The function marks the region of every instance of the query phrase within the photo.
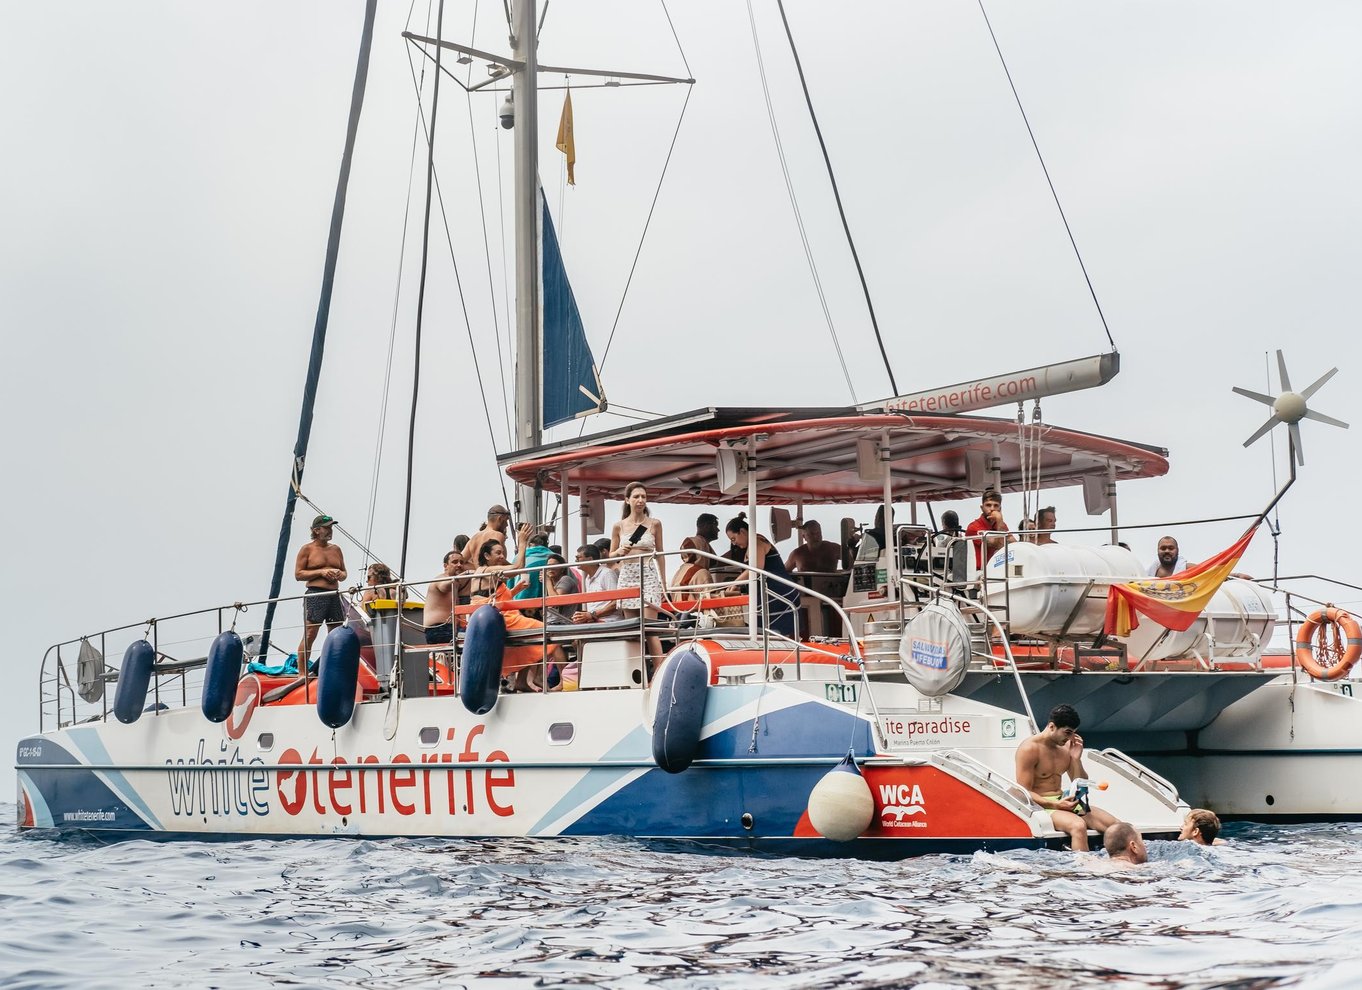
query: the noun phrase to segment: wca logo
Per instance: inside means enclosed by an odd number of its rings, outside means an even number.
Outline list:
[[[928,825],[925,820],[911,820],[916,816],[926,816],[927,810],[919,784],[879,784],[880,800],[882,805],[881,816],[881,826],[887,828],[924,828]]]

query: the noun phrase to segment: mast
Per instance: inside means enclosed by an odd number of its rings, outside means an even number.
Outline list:
[[[540,248],[538,228],[538,148],[536,3],[531,0],[514,0],[511,43],[514,58],[523,64],[513,75],[514,131],[516,275],[516,344],[515,399],[516,446],[521,449],[538,447],[542,439],[542,367],[540,275]],[[536,487],[517,485],[517,521],[538,525],[542,519],[542,492]]]

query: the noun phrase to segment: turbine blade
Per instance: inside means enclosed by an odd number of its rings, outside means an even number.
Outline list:
[[[1333,367],[1315,382],[1309,386],[1301,393],[1302,397],[1308,400],[1315,392],[1332,378],[1337,372],[1339,368]]]
[[[1283,391],[1292,391],[1283,353],[1280,349],[1276,352],[1279,369],[1279,375],[1281,387]]]
[[[1324,423],[1345,429],[1349,428],[1349,424],[1339,420],[1317,412],[1313,410],[1308,410],[1305,414],[1305,418]]]
[[[1244,442],[1243,446],[1247,447],[1251,445],[1272,429],[1276,424],[1283,422],[1274,415],[1267,420],[1257,431]]]
[[[1260,402],[1266,405],[1273,406],[1276,398],[1236,386],[1232,387],[1232,391],[1236,393]]]
[[[1304,466],[1303,448],[1298,423],[1293,423],[1289,425],[1289,433],[1294,449],[1298,466]]]

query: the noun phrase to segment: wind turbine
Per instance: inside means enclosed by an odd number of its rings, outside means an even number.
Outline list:
[[[1232,391],[1272,407],[1272,415],[1257,431],[1244,442],[1243,446],[1248,447],[1279,423],[1287,424],[1297,463],[1303,466],[1304,462],[1299,423],[1303,419],[1309,419],[1346,429],[1349,424],[1308,408],[1308,400],[1337,373],[1338,368],[1332,368],[1312,384],[1299,393],[1292,390],[1282,351],[1276,350],[1282,393],[1274,397],[1239,387],[1233,387]]]

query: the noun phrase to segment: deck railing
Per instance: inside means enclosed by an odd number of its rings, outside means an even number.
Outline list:
[[[221,632],[241,626],[245,617],[271,599],[227,604],[124,624],[53,644],[44,654],[39,673],[40,731],[110,715],[123,650],[143,638],[150,643],[155,657],[145,711],[151,716],[172,707],[199,703],[209,646]],[[733,581],[717,581],[702,588],[664,589],[661,623],[644,613],[608,629],[594,630],[587,624],[544,622],[537,638],[542,647],[604,636],[625,637],[637,642],[640,657],[648,657],[648,639],[659,634],[681,643],[704,635],[727,640],[739,637],[761,644],[763,679],[770,678],[772,650],[794,655],[794,679],[802,679],[802,658],[806,653],[848,658],[854,665],[860,662],[859,645],[852,639],[843,653],[800,642],[797,606],[795,636],[784,636],[770,629],[776,587],[794,589],[835,610],[848,629],[850,621],[839,603],[790,579],[754,567],[759,600],[752,610],[745,583],[736,594]],[[448,646],[403,645],[401,634],[391,637],[395,670],[405,661],[427,671],[427,690],[435,691],[431,654],[444,654],[456,682],[462,642],[458,634]],[[603,592],[582,592],[572,595],[546,594],[497,604],[505,610],[559,609],[600,601],[638,599],[639,589],[626,588]],[[703,628],[686,620],[694,613],[720,607],[748,607],[750,620],[745,628]],[[547,564],[496,572],[499,580],[537,574],[544,589],[566,565]],[[442,575],[425,580],[398,583],[392,591],[400,601],[417,595],[434,582],[452,580]],[[276,625],[272,631],[274,656],[283,661],[290,653],[278,644],[303,631],[301,625]],[[297,681],[306,693],[323,643],[320,637],[314,642],[309,665],[299,664]],[[729,566],[732,560],[689,550],[650,554],[652,558],[690,554]],[[453,620],[472,612],[478,604],[455,604]],[[281,603],[301,602],[307,595],[290,595],[272,600]],[[704,594],[698,601],[680,599],[675,593],[683,590],[688,597],[698,590]],[[641,663],[641,686],[648,685],[649,662]],[[355,587],[340,592],[354,600],[365,588]],[[471,572],[452,578],[456,581],[485,577]],[[255,636],[245,635],[248,661]],[[546,683],[548,656],[538,664]]]

